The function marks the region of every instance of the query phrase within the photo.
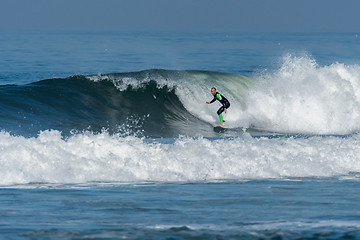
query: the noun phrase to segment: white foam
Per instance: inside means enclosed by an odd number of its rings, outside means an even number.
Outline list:
[[[165,77],[160,74],[154,73],[150,70],[147,72],[143,72],[147,74],[145,74],[140,78],[127,76],[115,75],[110,74],[102,75],[103,74],[97,75],[87,76],[87,80],[88,79],[95,82],[106,81],[110,81],[119,91],[123,91],[126,90],[130,85],[133,89],[137,89],[143,87],[143,86],[151,81],[156,81],[158,89],[163,87],[166,86],[171,90],[176,86],[176,79],[169,79]],[[177,71],[172,71],[175,72]]]
[[[249,124],[264,129],[282,132],[301,133],[332,134],[348,134],[360,131],[360,66],[356,65],[349,66],[339,63],[335,63],[329,66],[319,66],[314,59],[307,57],[298,57],[289,55],[284,58],[281,68],[272,73],[263,76],[257,87],[248,92],[246,103],[246,111],[241,113]]]
[[[250,179],[260,179],[290,177],[328,177],[348,174],[350,172],[360,172],[360,140],[358,136],[346,138],[330,137],[315,137],[306,139],[280,138],[275,139],[246,137],[242,138],[210,140],[201,138],[179,138],[173,144],[148,143],[142,139],[130,136],[124,138],[117,135],[112,136],[105,132],[100,134],[82,133],[64,139],[59,131],[44,131],[35,138],[27,138],[20,136],[13,136],[5,132],[0,132],[0,185],[23,184],[34,182],[59,183],[84,183],[93,181],[114,182],[132,182],[155,181],[169,182],[178,181],[207,181],[233,179],[237,180]]]
[[[226,224],[202,224],[180,225],[167,225],[169,224],[160,225],[148,226],[148,228],[153,229],[157,229],[164,230],[174,228],[185,228],[192,230],[228,231],[239,230],[247,231],[251,230],[254,231],[273,230],[277,230],[281,229],[289,231],[299,231],[312,229],[331,228],[340,228],[344,229],[349,228],[360,228],[360,221],[352,220],[314,220],[304,219],[303,221],[299,220],[289,221],[279,220],[281,221],[260,221],[252,222],[251,224],[237,225],[234,226]]]

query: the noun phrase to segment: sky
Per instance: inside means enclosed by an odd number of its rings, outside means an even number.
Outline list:
[[[86,30],[145,31],[193,31],[216,32],[230,31],[257,32],[360,32],[360,0],[355,0],[0,0],[0,30]]]

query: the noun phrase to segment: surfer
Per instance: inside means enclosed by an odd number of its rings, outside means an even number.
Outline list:
[[[224,96],[217,92],[215,87],[213,87],[212,89],[211,87],[211,92],[214,97],[209,103],[208,101],[205,103],[210,104],[217,100],[223,105],[218,109],[217,113],[220,119],[220,125],[218,126],[222,126],[224,121],[223,119],[222,112],[224,112],[226,113],[228,108],[230,107],[230,103]]]

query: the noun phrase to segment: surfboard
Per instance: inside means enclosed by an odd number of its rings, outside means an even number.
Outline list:
[[[228,128],[227,127],[223,125],[224,126],[215,125],[217,126],[213,126],[215,127],[213,128],[215,132],[221,132],[219,133],[227,131]]]

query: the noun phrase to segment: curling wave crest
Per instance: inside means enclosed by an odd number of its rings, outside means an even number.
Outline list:
[[[175,71],[153,70],[135,73],[123,74],[110,74],[88,77],[93,81],[111,81],[121,93],[130,87],[134,89],[141,89],[144,85],[152,81],[156,82],[158,89],[165,87],[169,90],[173,90],[180,103],[191,116],[196,116],[191,121],[197,123],[196,119],[209,124],[214,124],[219,120],[215,112],[219,106],[215,104],[207,106],[203,102],[212,98],[208,90],[214,86],[230,100],[231,104],[228,113],[224,116],[230,128],[253,128],[266,131],[295,134],[339,134],[343,135],[357,133],[360,129],[360,66],[335,63],[328,66],[320,66],[313,57],[303,56],[285,55],[282,60],[280,66],[270,71],[264,71],[251,77],[233,74],[195,71]],[[191,128],[191,123],[186,125]]]

